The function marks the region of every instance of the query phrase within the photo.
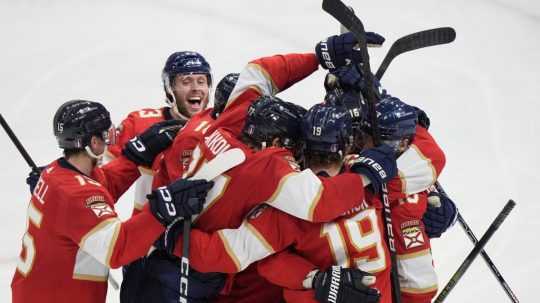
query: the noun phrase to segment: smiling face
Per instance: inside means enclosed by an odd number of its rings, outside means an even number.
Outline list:
[[[188,75],[176,75],[173,84],[172,89],[179,112],[183,115],[189,118],[205,109],[208,103],[209,89],[209,85],[207,75],[203,74],[190,74]]]

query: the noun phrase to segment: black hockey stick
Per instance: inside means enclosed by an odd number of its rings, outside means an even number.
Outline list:
[[[19,151],[20,153],[32,170],[37,171],[39,170],[37,166],[17,137],[14,133],[9,125],[2,115],[0,113],[0,123],[11,140]]]
[[[403,53],[418,49],[438,45],[452,43],[456,37],[456,33],[454,29],[450,27],[441,27],[417,32],[400,38],[394,42],[383,60],[376,73],[376,78],[380,80],[394,58]]]
[[[519,302],[519,300],[503,277],[502,275],[489,256],[483,248],[480,253],[486,263],[498,281],[501,285],[508,296],[512,302],[517,303]],[[466,222],[462,216],[460,212],[458,212],[458,221],[464,230],[471,241],[475,245],[479,242],[472,230]],[[435,185],[438,191],[442,194],[448,196],[440,184],[437,182]]]
[[[489,227],[485,233],[472,250],[463,262],[437,297],[434,302],[437,303],[443,302],[450,292],[455,286],[470,266],[474,260],[480,253],[483,249],[483,248],[503,222],[507,218],[509,214],[516,204],[513,200],[509,200],[501,211]]]
[[[330,14],[346,28],[350,30],[358,41],[362,62],[359,67],[365,77],[366,93],[366,98],[368,102],[371,121],[371,126],[373,134],[373,140],[375,145],[380,145],[380,136],[377,124],[377,119],[375,109],[375,105],[378,100],[372,72],[370,66],[369,54],[367,48],[366,36],[365,29],[361,21],[344,3],[339,0],[323,0],[322,9]],[[381,189],[381,195],[384,209],[383,216],[386,224],[385,233],[388,247],[390,248],[391,268],[392,302],[397,303],[401,302],[399,281],[397,271],[397,262],[395,244],[390,213],[390,208],[387,185],[383,183]]]

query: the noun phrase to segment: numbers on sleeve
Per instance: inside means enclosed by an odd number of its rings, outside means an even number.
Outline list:
[[[386,260],[386,256],[382,241],[381,232],[378,225],[378,218],[375,209],[370,208],[360,212],[352,218],[343,219],[339,221],[325,224],[322,229],[321,236],[326,236],[334,257],[336,264],[345,267],[349,267],[353,264],[358,268],[371,273],[375,273],[383,270],[387,267]],[[345,229],[340,228],[340,222]]]
[[[161,110],[157,109],[144,109],[139,111],[139,116],[142,118],[152,118],[161,117],[162,115]]]
[[[97,186],[101,186],[102,185],[98,182],[87,177],[86,177],[79,175],[75,175],[75,177],[81,186],[83,186],[87,184],[87,183],[92,184]]]

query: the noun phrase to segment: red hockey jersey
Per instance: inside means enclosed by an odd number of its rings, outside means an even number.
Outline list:
[[[106,161],[109,161],[121,155],[121,152],[125,144],[132,138],[140,134],[154,124],[165,120],[172,119],[168,107],[164,107],[158,109],[146,108],[129,113],[127,117],[117,126],[117,135],[115,144],[107,147],[106,157]],[[135,182],[135,192],[133,213],[139,213],[146,202],[146,195],[149,194],[152,188],[153,174],[149,168],[139,167],[141,175]]]
[[[34,191],[28,206],[28,227],[23,239],[23,246],[12,282],[12,303],[37,302],[62,302],[101,303],[105,302],[107,287],[108,267],[115,268],[128,263],[144,255],[164,229],[147,209],[137,216],[123,223],[118,218],[114,210],[114,202],[134,181],[139,175],[135,165],[121,157],[100,168],[96,168],[90,177],[79,172],[63,158],[53,162],[43,171]]]

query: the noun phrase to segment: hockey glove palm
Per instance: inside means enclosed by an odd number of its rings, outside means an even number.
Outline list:
[[[131,139],[125,146],[122,152],[127,158],[138,165],[150,167],[152,164],[155,157],[161,152],[171,145],[177,133],[182,126],[182,122],[178,120],[167,120],[155,124],[146,130],[141,134]]]
[[[361,57],[359,49],[355,48],[357,40],[351,32],[332,36],[316,44],[315,51],[320,64],[323,68],[333,70],[339,67],[344,66],[351,61],[354,63],[361,63]],[[368,45],[381,46],[385,40],[381,35],[371,32],[366,32],[366,41]]]
[[[147,196],[150,204],[151,211],[156,218],[165,226],[167,226],[178,219],[197,214],[202,211],[206,197],[207,192],[213,187],[213,181],[180,179],[167,186],[159,187]]]
[[[382,184],[387,182],[397,175],[397,164],[394,150],[390,146],[384,145],[380,145],[380,146],[362,151],[357,159],[355,159],[350,169],[353,173],[361,174],[368,178],[371,182],[373,189],[377,194],[381,188]]]
[[[327,303],[327,302],[340,303],[354,302],[373,303],[379,302],[380,298],[380,294],[378,290],[367,286],[374,283],[375,277],[370,274],[357,269],[349,268],[342,268],[338,266],[334,266],[323,272],[318,272],[313,279],[313,287],[317,301]]]
[[[433,203],[429,203],[426,211],[422,219],[427,235],[431,238],[438,238],[450,227],[454,224],[457,219],[458,213],[457,207],[454,203],[446,194],[433,191],[429,195],[428,200],[434,200],[435,196],[438,196],[439,205],[438,206]]]

